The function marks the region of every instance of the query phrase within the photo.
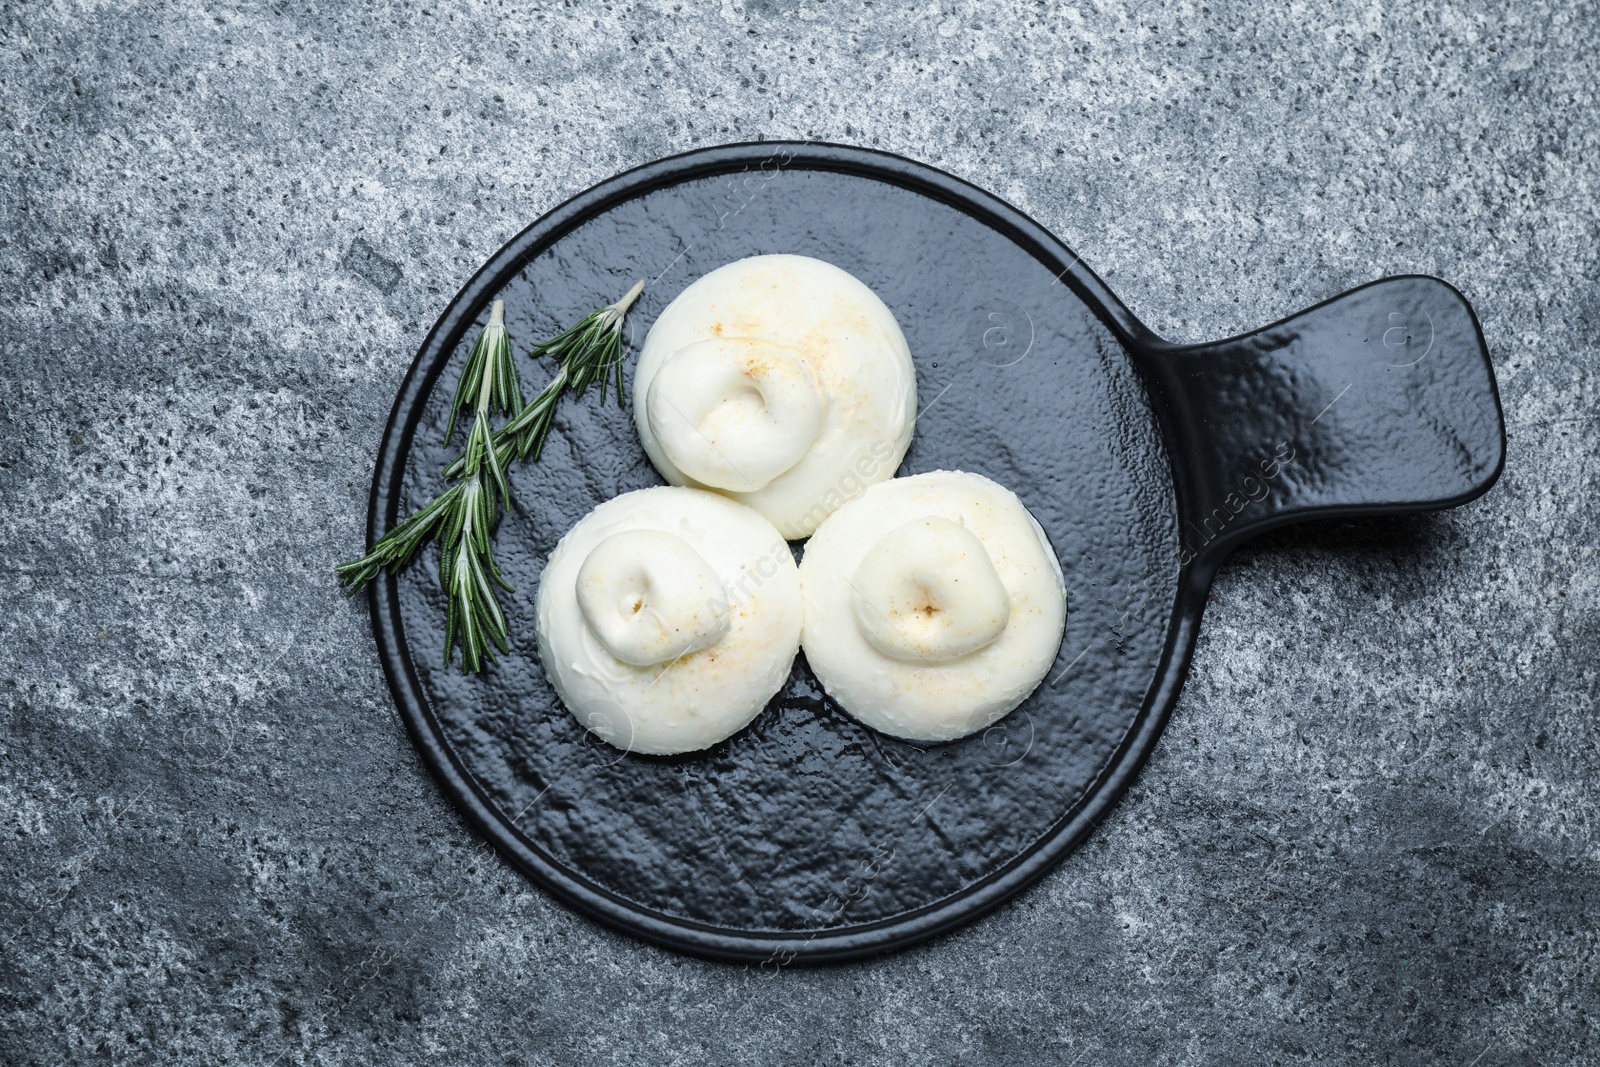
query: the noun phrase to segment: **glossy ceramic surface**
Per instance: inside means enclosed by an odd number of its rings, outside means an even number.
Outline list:
[[[1015,490],[1044,526],[1064,566],[1069,600],[1066,640],[1046,683],[1018,710],[986,733],[947,745],[914,745],[868,731],[831,704],[801,659],[786,687],[751,727],[708,752],[668,759],[626,755],[591,739],[557,703],[534,654],[533,598],[540,567],[560,536],[591,507],[619,493],[659,483],[622,408],[567,401],[542,461],[512,471],[515,507],[500,526],[496,551],[509,582],[513,652],[480,678],[442,665],[443,610],[433,557],[373,589],[372,607],[384,667],[411,734],[450,797],[512,863],[573,907],[684,951],[768,964],[852,957],[906,944],[972,918],[1026,887],[1081,841],[1147,756],[1177,696],[1212,574],[1230,548],[1255,532],[1311,515],[1419,510],[1461,504],[1489,488],[1503,463],[1504,435],[1492,373],[1471,308],[1447,284],[1420,276],[1378,282],[1250,335],[1204,346],[1171,347],[1145,329],[1064,246],[1020,213],[967,184],[901,158],[838,146],[763,143],[704,150],[631,171],[559,207],[512,241],[459,293],[426,341],[397,399],[374,481],[370,533],[377,536],[443,486],[445,408],[476,326],[500,297],[519,352],[644,278],[650,283],[628,320],[633,352],[658,312],[690,282],[729,260],[772,251],[810,255],[835,263],[868,283],[897,315],[916,361],[922,414],[901,474],[951,467],[979,472]],[[523,360],[525,388],[538,388],[549,371]]]

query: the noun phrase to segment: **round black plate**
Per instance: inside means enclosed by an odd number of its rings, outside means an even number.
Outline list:
[[[916,361],[922,413],[901,475],[949,467],[979,472],[1016,491],[1045,528],[1062,562],[1070,601],[1065,641],[1047,680],[1016,712],[981,736],[929,747],[884,737],[859,725],[828,700],[801,658],[787,686],[750,728],[708,751],[670,760],[622,754],[590,738],[556,700],[535,656],[533,599],[546,554],[583,513],[617,494],[661,483],[639,446],[629,411],[591,396],[564,404],[542,461],[513,469],[514,510],[501,522],[495,550],[508,581],[513,651],[480,677],[445,665],[435,554],[373,590],[374,621],[387,676],[414,739],[451,798],[511,862],[567,903],[649,939],[704,955],[763,962],[848,958],[906,944],[974,917],[1024,888],[1080,841],[1144,760],[1177,693],[1209,574],[1197,572],[1163,435],[1173,415],[1145,382],[1138,352],[1159,346],[1061,243],[1012,208],[963,182],[894,156],[834,146],[759,143],[707,150],[636,169],[552,211],[499,252],[454,300],[424,344],[397,398],[371,498],[374,537],[441,489],[448,398],[491,299],[502,298],[519,353],[642,279],[649,283],[629,318],[630,357],[655,317],[690,281],[731,260],[762,253],[799,253],[832,262],[865,281],[898,316]],[[529,396],[550,368],[522,359]]]

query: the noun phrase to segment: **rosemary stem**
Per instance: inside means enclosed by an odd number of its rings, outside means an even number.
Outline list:
[[[645,284],[642,280],[637,282],[624,296],[613,305],[614,320],[619,320],[624,317],[633,304],[642,293]]]

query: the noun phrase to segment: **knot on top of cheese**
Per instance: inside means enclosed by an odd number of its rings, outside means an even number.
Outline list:
[[[885,534],[865,555],[850,581],[854,622],[870,644],[885,655],[901,661],[939,663],[957,659],[990,645],[1004,631],[1010,616],[1010,599],[982,542],[963,526],[942,517],[929,516],[906,523]]]
[[[641,349],[633,380],[634,415],[642,446],[667,483],[717,492],[756,509],[789,540],[806,539],[828,515],[872,485],[892,479],[908,448],[917,412],[916,374],[907,342],[892,311],[868,285],[835,266],[803,255],[758,255],[723,265],[689,284],[657,316]]]
[[[957,471],[935,471],[873,485],[824,521],[807,544],[800,570],[804,614],[802,644],[808,663],[825,690],[844,710],[869,726],[898,737],[922,741],[948,741],[986,729],[1021,704],[1046,675],[1061,650],[1067,608],[1064,572],[1042,528],[1015,493],[980,475]]]
[[[577,721],[607,743],[628,752],[668,755],[708,748],[747,726],[784,684],[797,651],[802,623],[798,570],[791,550],[776,528],[754,510],[713,492],[680,487],[657,487],[625,493],[598,505],[565,534],[547,560],[536,593],[538,656],[546,676]]]
[[[666,358],[649,386],[647,421],[658,445],[677,469],[704,486],[742,493],[758,491],[792,468],[809,451],[821,428],[828,403],[821,386],[802,352],[757,338],[716,338],[687,345]]]
[[[679,536],[654,530],[632,530],[612,535],[591,550],[578,570],[575,595],[584,620],[605,649],[618,660],[637,667],[665,663],[714,644],[729,631],[727,590],[707,561]]]

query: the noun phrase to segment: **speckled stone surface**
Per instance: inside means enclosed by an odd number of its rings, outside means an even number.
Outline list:
[[[1600,1056],[1597,484],[1600,16],[1591,5],[1377,4],[984,5],[586,4],[553,9],[381,0],[367,4],[0,4],[0,553],[0,1063],[339,1064],[890,1063],[1554,1065]],[[1505,477],[1483,501],[1441,516],[1294,528],[1239,551],[1219,579],[1185,694],[1145,773],[1092,840],[1035,889],[991,917],[921,947],[863,964],[768,973],[674,956],[577,918],[520,878],[467,831],[414,756],[381,679],[364,604],[337,596],[329,568],[359,548],[374,451],[401,375],[444,302],[491,252],[545,209],[619,169],[698,145],[810,136],[903,152],[992,189],[1060,233],[1151,326],[1178,340],[1223,337],[1388,272],[1433,272],[1458,285],[1476,305],[1497,367],[1511,436]]]

